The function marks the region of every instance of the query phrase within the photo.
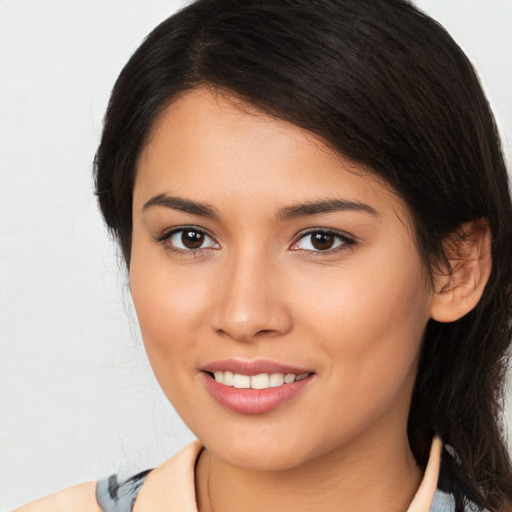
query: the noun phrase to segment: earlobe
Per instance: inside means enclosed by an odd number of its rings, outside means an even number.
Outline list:
[[[489,278],[492,266],[491,247],[491,232],[487,219],[479,219],[465,223],[445,240],[444,247],[449,269],[444,265],[435,273],[433,298],[431,308],[431,318],[440,322],[452,322],[457,320],[473,309],[479,301]]]

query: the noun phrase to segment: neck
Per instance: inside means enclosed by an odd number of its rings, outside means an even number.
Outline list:
[[[297,512],[324,511],[349,512],[368,511],[405,512],[417,490],[422,474],[413,457],[405,433],[394,430],[387,435],[382,432],[377,435],[363,435],[349,446],[342,446],[322,456],[289,469],[269,472],[247,470],[229,465],[206,450],[201,454],[196,472],[198,508],[199,512],[231,512],[243,510],[249,512],[293,510]]]

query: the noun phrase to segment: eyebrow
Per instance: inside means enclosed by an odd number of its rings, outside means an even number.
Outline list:
[[[356,201],[352,201],[336,199],[329,199],[297,204],[292,206],[285,207],[279,210],[276,215],[277,220],[282,221],[290,220],[296,218],[342,211],[352,211],[365,213],[375,216],[379,216],[378,212],[368,204]],[[172,196],[163,193],[155,196],[147,201],[143,206],[142,210],[143,212],[152,207],[157,206],[168,208],[203,217],[214,219],[218,219],[219,215],[217,211],[214,207],[207,204]]]
[[[375,216],[379,216],[379,212],[369,205],[363,202],[334,199],[329,199],[300,204],[282,208],[277,214],[277,219],[283,221],[305,216],[312,216],[327,213],[343,211],[350,211],[366,213]]]
[[[154,206],[159,206],[172,209],[199,216],[214,219],[218,219],[219,216],[216,209],[209,205],[202,203],[177,197],[169,196],[164,193],[155,196],[147,201],[143,206],[142,210],[143,212]]]

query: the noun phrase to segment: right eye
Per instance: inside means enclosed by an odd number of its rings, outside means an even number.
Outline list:
[[[218,249],[219,245],[209,236],[202,230],[194,227],[193,227],[186,227],[173,230],[160,237],[159,241],[163,242],[172,250],[179,252],[190,252],[199,251],[205,249]]]

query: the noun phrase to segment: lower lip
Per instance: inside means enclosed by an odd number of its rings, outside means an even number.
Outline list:
[[[223,385],[217,382],[207,373],[203,371],[203,379],[206,387],[209,392],[220,404],[233,411],[238,413],[252,415],[262,414],[270,411],[290,401],[310,384],[313,378],[313,374],[299,381],[271,388],[259,390],[251,389],[241,389]]]

